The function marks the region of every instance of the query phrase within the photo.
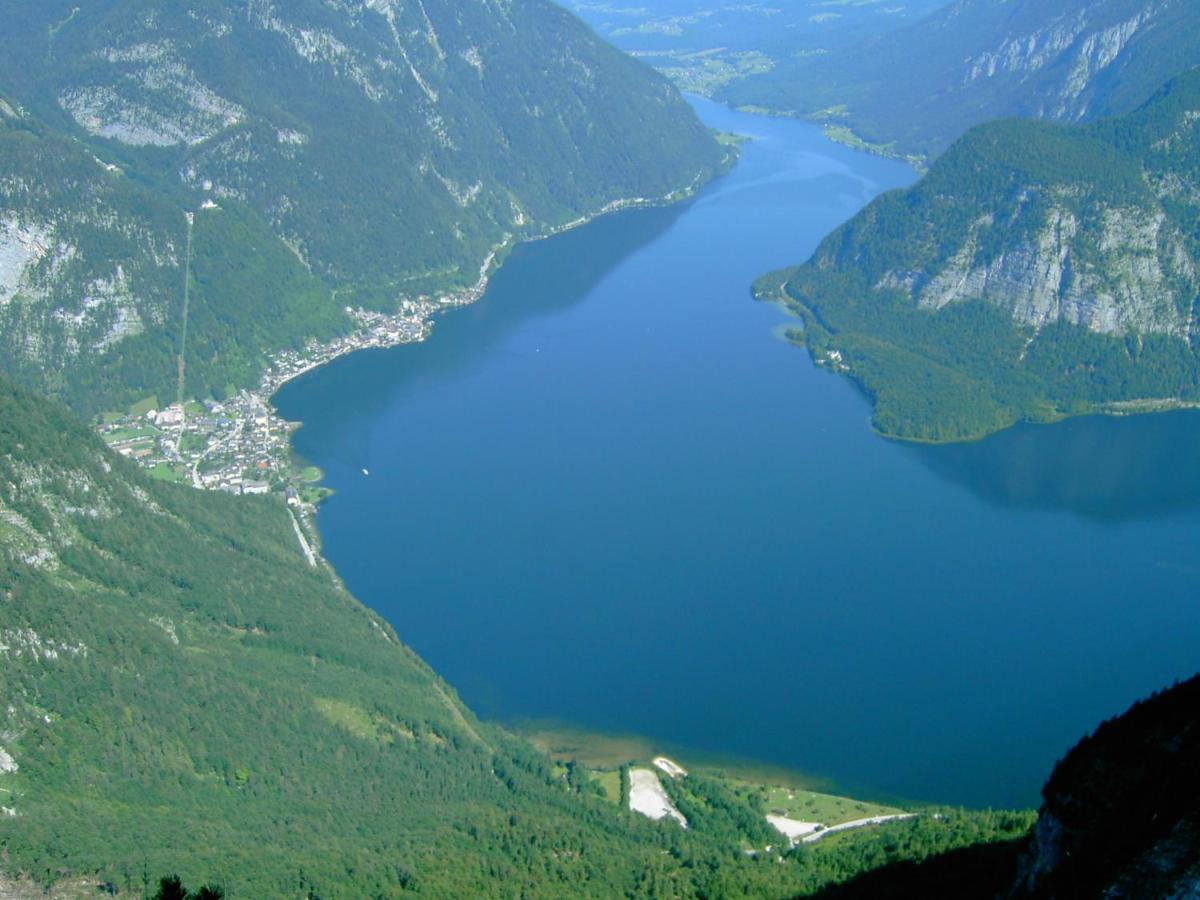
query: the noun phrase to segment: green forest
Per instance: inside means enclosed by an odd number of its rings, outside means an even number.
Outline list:
[[[161,898],[608,897],[985,896],[1006,888],[1086,897],[1108,888],[1167,890],[1195,868],[1198,679],[1170,688],[1088,735],[1050,774],[1040,812],[904,805],[913,815],[792,844],[766,820],[780,786],[701,766],[662,785],[688,827],[630,811],[631,768],[650,762],[639,755],[601,766],[551,753],[501,725],[480,719],[383,618],[356,601],[325,562],[303,553],[293,512],[280,494],[236,497],[160,481],[108,447],[88,425],[104,412],[174,396],[186,345],[186,392],[215,399],[257,384],[273,354],[347,333],[353,307],[393,311],[403,298],[473,286],[491,249],[568,225],[626,198],[649,203],[686,196],[732,161],[667,79],[609,46],[551,0],[473,3],[201,2],[11,0],[0,33],[0,539],[0,894]],[[803,320],[790,334],[818,363],[853,379],[870,398],[881,434],[920,441],[970,440],[1019,421],[1200,402],[1194,259],[1200,258],[1200,73],[1189,74],[1144,100],[1145,78],[1104,87],[1087,111],[1126,114],[1077,126],[1002,120],[967,131],[912,189],[883,195],[825,240],[806,264],[759,279],[756,296],[785,303]],[[1063,267],[1055,288],[1025,302],[1004,269],[1051,246]],[[781,98],[775,108],[852,124],[895,151],[907,140],[868,108],[802,110]],[[1171,67],[1191,58],[1193,31],[1138,42],[1132,52]],[[971,122],[955,104],[918,150],[934,152]],[[791,62],[752,85],[795,97]],[[1080,305],[1081,284],[1113,304]],[[1172,22],[1190,22],[1171,0]]]
[[[236,498],[153,481],[133,464],[115,455],[64,410],[4,382],[0,387],[0,582],[4,750],[19,768],[0,777],[11,816],[0,816],[4,870],[44,885],[110,885],[122,894],[150,893],[161,877],[177,874],[186,885],[212,884],[230,897],[296,896],[505,895],[516,889],[525,896],[784,896],[807,892],[884,862],[924,857],[939,850],[1025,834],[1031,814],[944,810],[787,851],[766,824],[761,798],[699,774],[673,786],[694,827],[651,822],[606,799],[595,774],[577,765],[565,771],[527,741],[477,719],[386,623],[339,587],[326,569],[306,566],[284,504],[274,498]],[[777,849],[751,858],[744,850],[771,844]]]
[[[0,40],[0,200],[1,244],[14,246],[25,268],[0,316],[6,334],[0,366],[23,384],[61,399],[82,414],[119,409],[150,395],[172,396],[186,267],[186,212],[195,216],[187,370],[191,394],[199,398],[257,384],[270,354],[346,330],[345,306],[391,311],[405,298],[473,287],[491,250],[507,240],[533,237],[629,198],[656,201],[694,189],[719,171],[727,157],[667,79],[600,40],[576,18],[547,0],[500,6],[427,0],[415,7],[386,4],[357,11],[308,0],[277,8],[206,1],[201,8],[118,0],[88,4],[7,2]]]
[[[805,266],[760,278],[755,293],[766,299],[783,299],[804,321],[791,337],[807,345],[814,359],[854,378],[873,401],[875,427],[888,436],[937,442],[975,438],[1020,421],[1047,421],[1089,411],[1159,408],[1200,401],[1200,363],[1195,344],[1193,307],[1200,285],[1187,259],[1199,256],[1196,198],[1178,186],[1195,178],[1200,161],[1196,123],[1189,113],[1200,99],[1200,74],[1192,73],[1173,81],[1136,113],[1082,127],[1017,120],[994,122],[967,133],[912,188],[883,195],[824,241]],[[1052,265],[1062,268],[1059,280],[1036,293],[1026,286]],[[1075,320],[1102,302],[1117,326]]]

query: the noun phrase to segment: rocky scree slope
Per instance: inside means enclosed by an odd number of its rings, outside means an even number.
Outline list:
[[[51,145],[0,156],[0,295],[9,351],[26,363],[20,377],[39,367],[64,372],[119,369],[128,338],[143,335],[168,361],[146,360],[140,367],[170,371],[186,261],[185,210],[196,211],[196,262],[215,316],[187,331],[198,361],[196,393],[244,381],[266,350],[289,346],[300,335],[325,336],[347,326],[339,311],[348,304],[393,308],[401,296],[473,285],[489,252],[507,237],[528,237],[631,198],[658,199],[696,185],[718,170],[723,153],[665,78],[601,41],[573,16],[547,0],[476,0],[237,2],[223,0],[167,5],[141,0],[90,3],[13,1],[3,4],[4,31],[0,34],[0,137],[19,130]],[[125,376],[113,373],[101,399],[112,403]],[[41,383],[82,407],[95,398]],[[68,192],[48,183],[65,169],[75,183]],[[81,210],[70,201],[77,188],[88,202]]]
[[[971,126],[1000,117],[1033,117],[1062,122],[1078,122],[1134,110],[1171,78],[1200,63],[1200,6],[1189,0],[957,0],[921,21],[824,54],[808,54],[726,88],[720,98],[736,104],[754,104],[847,127],[868,143],[889,152],[926,160],[935,157]]]
[[[895,436],[936,440],[975,437],[1023,418],[1046,419],[1095,409],[1128,410],[1200,400],[1200,359],[1196,354],[1200,200],[1200,71],[1174,81],[1136,113],[1083,127],[1010,120],[979,127],[957,142],[915,187],[881,197],[823,242],[809,262],[798,269],[763,278],[759,293],[783,297],[805,316],[805,338],[816,359],[854,376],[874,398],[876,426]]]

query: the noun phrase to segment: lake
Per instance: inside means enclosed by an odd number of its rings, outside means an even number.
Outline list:
[[[871,432],[868,403],[850,382],[821,370],[777,335],[791,319],[749,296],[755,276],[806,259],[821,238],[880,191],[912,182],[907,166],[840,147],[807,124],[738,114],[697,99],[696,108],[711,126],[752,136],[736,169],[684,205],[621,213],[514,252],[479,303],[441,316],[428,342],[347,356],[286,386],[275,399],[285,417],[305,422],[294,443],[336,492],[318,514],[325,552],[355,596],[374,608],[485,718],[558,720],[597,731],[637,734],[702,755],[760,760],[827,778],[847,792],[983,806],[1032,806],[1052,765],[1083,733],[1137,698],[1200,669],[1200,415],[1185,413],[1019,427],[975,444],[926,448],[890,442]]]

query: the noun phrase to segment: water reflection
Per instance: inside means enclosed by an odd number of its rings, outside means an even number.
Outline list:
[[[436,321],[434,339],[418,344],[352,354],[284,386],[273,399],[284,418],[300,419],[300,408],[322,408],[321,422],[312,424],[323,432],[352,436],[359,422],[364,429],[400,394],[455,370],[476,365],[522,321],[575,305],[626,258],[667,231],[690,206],[688,202],[667,207],[633,210],[608,216],[550,240],[518,246],[492,280],[484,297],[473,306],[450,310]],[[295,445],[302,455],[313,434],[301,431]]]
[[[747,298],[754,277],[807,256],[821,238],[856,209],[852,183],[827,177],[848,163],[863,182],[887,188],[911,179],[902,166],[828,143],[814,126],[706,110],[707,122],[730,132],[745,126],[767,136],[745,147],[741,164],[684,211],[660,210],[615,218],[516,253],[480,304],[445,316],[428,343],[350,357],[288,392],[284,410],[309,423],[296,440],[299,451],[326,470],[337,495],[320,512],[323,548],[354,594],[380,612],[477,709],[503,717],[557,718],[723,755],[765,759],[889,793],[975,805],[1031,805],[1054,759],[1100,719],[1194,668],[1200,621],[1194,570],[1197,516],[1154,516],[1197,506],[1198,417],[1148,416],[1018,429],[970,447],[918,448],[881,442],[867,427],[868,408],[849,383],[814,369],[768,334],[781,316]],[[1075,510],[1080,515],[1030,515],[1029,508]]]
[[[1096,520],[1121,521],[1176,514],[1200,508],[1200,411],[1182,411],[1125,417],[1092,416],[1076,418],[1052,425],[1020,425],[975,443],[934,446],[909,445],[909,452],[940,477],[965,487],[988,503],[1007,508],[1065,511]]]

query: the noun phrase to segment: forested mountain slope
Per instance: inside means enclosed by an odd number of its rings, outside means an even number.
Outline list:
[[[481,725],[384,623],[304,562],[282,503],[193,491],[150,481],[56,408],[4,385],[0,385],[0,652],[3,661],[0,789],[4,791],[0,838],[6,868],[46,879],[93,874],[124,889],[140,887],[144,868],[153,876],[177,870],[189,881],[218,880],[238,896],[388,896],[407,887],[440,896],[497,893],[502,884],[551,895],[555,884],[579,893],[624,893],[644,877],[672,877],[654,828],[553,782],[546,759],[525,744]]]
[[[1088,410],[1137,410],[1200,401],[1200,359],[1196,351],[1200,202],[1200,70],[1176,79],[1136,113],[1082,127],[1013,120],[978,127],[956,143],[915,187],[882,196],[826,239],[805,266],[760,280],[760,295],[781,296],[804,316],[806,340],[815,358],[851,375],[873,396],[879,430],[901,437],[934,440],[971,438],[1024,419],[1044,420]]]
[[[176,353],[187,255],[186,211],[196,212],[194,266],[196,322],[189,322],[189,374],[196,373],[195,393],[244,382],[265,351],[344,327],[343,306],[394,307],[401,296],[474,284],[491,249],[508,236],[531,236],[626,198],[656,199],[694,186],[718,169],[722,152],[666,79],[607,45],[570,14],[547,0],[473,2],[364,0],[163,4],[142,0],[110,0],[87,4],[9,0],[0,4],[0,143],[0,306],[9,368],[33,386],[51,388],[83,410],[167,389]],[[46,385],[36,381],[39,368],[56,372]]]
[[[233,897],[488,896],[789,896],[853,874],[866,867],[1026,830],[1028,816],[950,811],[882,826],[812,852],[783,853],[760,802],[697,774],[672,784],[671,794],[692,820],[686,832],[672,821],[653,823],[607,798],[583,766],[553,767],[544,752],[475,717],[386,624],[304,560],[286,507],[274,498],[231,497],[157,482],[107,448],[64,410],[0,381],[0,895],[12,882],[52,885],[69,896],[95,896],[99,884],[136,897],[146,881],[177,871],[188,884],[218,883]],[[777,847],[752,859],[745,848]]]
[[[1133,111],[1168,80],[1200,63],[1200,5],[1189,0],[958,0],[922,20],[825,54],[808,54],[728,87],[717,96],[735,104],[752,104],[848,127],[863,141],[899,154],[933,158],[971,126],[996,118],[1014,116],[1073,122]]]
[[[108,450],[64,412],[0,384],[0,633],[4,816],[0,821],[5,867],[47,879],[92,873],[125,889],[140,884],[144,866],[152,876],[177,869],[191,880],[218,879],[247,897],[301,893],[362,896],[405,886],[469,892],[499,877],[530,878],[537,873],[508,847],[549,843],[536,864],[585,881],[592,862],[576,858],[584,838],[635,852],[616,824],[548,786],[543,763],[527,748],[479,727],[450,691],[381,621],[332,584],[327,572],[306,566],[283,504],[160,485]]]
[[[69,401],[82,413],[117,408],[156,393],[164,404],[175,400],[176,356],[187,352],[187,388],[200,396],[256,383],[265,349],[300,347],[309,337],[327,338],[345,329],[347,316],[332,299],[330,288],[275,237],[265,219],[245,204],[223,203],[220,209],[195,208],[189,261],[188,224],[182,209],[192,201],[180,192],[150,184],[123,169],[108,169],[90,148],[27,115],[8,114],[0,106],[0,369],[30,386]],[[190,275],[187,347],[184,351],[182,327],[185,268]]]

